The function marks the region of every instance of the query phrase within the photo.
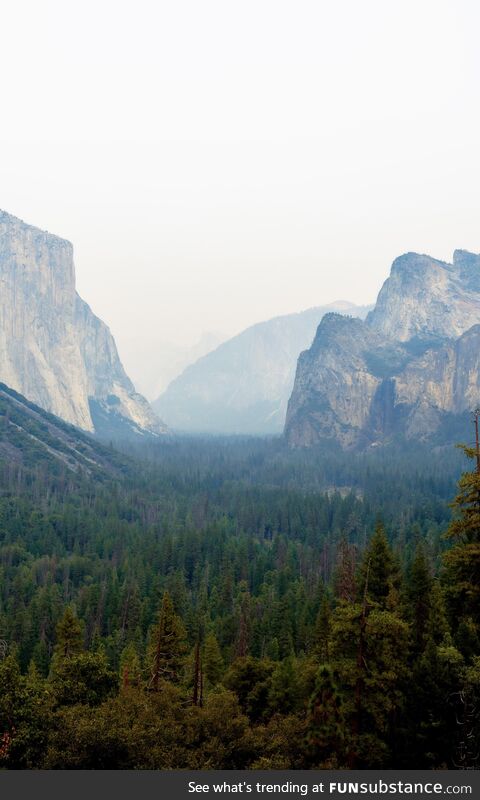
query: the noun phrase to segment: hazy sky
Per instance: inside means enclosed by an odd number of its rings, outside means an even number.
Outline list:
[[[137,360],[154,359],[158,341],[192,344],[204,330],[235,332],[257,320],[342,298],[364,303],[374,299],[394,256],[411,249],[448,259],[456,246],[480,251],[480,4],[474,0],[329,0],[236,0],[102,1],[13,0],[1,3],[0,208],[74,241],[78,290],[113,330],[126,366],[135,377]]]

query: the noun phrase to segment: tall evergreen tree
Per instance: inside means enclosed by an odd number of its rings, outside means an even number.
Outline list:
[[[432,578],[425,554],[424,546],[420,543],[416,549],[414,558],[408,571],[405,591],[407,603],[407,615],[412,625],[413,645],[416,653],[422,652],[429,617],[432,586]]]
[[[359,596],[362,601],[365,595],[373,602],[385,607],[389,593],[398,581],[398,568],[389,544],[383,522],[377,522],[374,532],[363,558],[359,572],[359,580],[358,584]]]
[[[204,674],[207,682],[210,686],[215,686],[220,680],[224,671],[224,663],[218,642],[214,634],[211,632],[206,635],[204,644],[203,665]]]
[[[139,686],[141,682],[141,663],[135,643],[132,640],[122,651],[120,658],[120,685],[123,689],[133,686]]]
[[[476,470],[462,474],[458,484],[460,490],[452,504],[454,516],[446,535],[453,544],[444,556],[446,592],[451,614],[464,637],[470,627],[468,647],[470,656],[480,653],[480,473]],[[475,454],[471,448],[463,447],[467,457],[474,458]]]
[[[186,632],[181,619],[175,612],[170,593],[166,590],[163,596],[158,621],[152,635],[150,650],[148,657],[150,674],[149,685],[154,691],[158,691],[162,680],[177,682],[180,677],[181,670],[184,664],[186,651]]]
[[[322,665],[317,673],[314,691],[309,702],[307,721],[307,742],[310,760],[313,766],[324,768],[337,768],[345,766],[345,736],[346,728],[343,716],[342,698],[332,670],[328,665]]]
[[[331,608],[327,597],[324,595],[321,602],[320,608],[318,612],[315,624],[314,641],[314,654],[319,664],[328,663],[330,652],[331,628]]]
[[[415,642],[411,672],[411,679],[408,683],[404,723],[407,727],[407,738],[401,742],[403,765],[415,768],[443,768],[452,765],[452,745],[457,727],[454,698],[460,687],[460,674],[463,662],[461,655],[453,645],[447,618],[443,591],[438,580],[434,580],[425,601],[428,613],[422,639]],[[411,607],[411,615],[415,612],[416,604]]]
[[[72,656],[80,653],[83,649],[83,635],[82,626],[78,618],[71,607],[67,606],[63,615],[56,628],[56,643],[54,651],[54,655],[59,659],[66,659]]]

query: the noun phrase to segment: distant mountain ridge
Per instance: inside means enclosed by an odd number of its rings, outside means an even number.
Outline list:
[[[334,310],[364,317],[371,306],[356,306],[348,302],[340,301],[329,305],[316,307],[299,313],[280,316],[254,325],[222,344],[187,368],[152,405],[171,428],[188,432],[231,434],[275,434],[282,433],[288,401],[293,385],[298,354],[311,343],[318,325],[325,313]]]
[[[364,322],[331,314],[323,318],[311,347],[300,355],[293,389],[288,408],[285,429],[287,439],[291,446],[310,446],[327,439],[335,439],[342,447],[365,446],[384,442],[398,434],[411,438],[427,438],[442,431],[447,435],[454,418],[467,412],[480,402],[480,256],[457,249],[451,264],[422,255],[409,253],[395,260],[389,277],[384,283],[375,306]]]
[[[76,293],[72,244],[67,241],[30,225],[0,210],[0,380],[43,408],[84,430],[103,434],[106,420],[109,433],[114,429],[123,435],[151,433],[155,436],[165,432],[165,427],[156,416],[145,399],[136,392],[120,361],[114,340],[108,328]]]

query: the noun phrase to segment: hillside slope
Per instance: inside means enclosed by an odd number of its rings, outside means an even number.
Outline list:
[[[128,468],[127,460],[117,452],[102,445],[95,438],[45,411],[2,383],[0,387],[0,461],[6,462],[15,467],[20,465],[28,469],[46,468],[49,475],[64,473],[76,473],[97,478],[118,476]]]

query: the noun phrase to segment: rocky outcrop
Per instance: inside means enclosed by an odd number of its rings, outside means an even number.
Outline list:
[[[76,293],[72,245],[67,241],[29,225],[4,212],[0,212],[0,380],[43,408],[84,430],[101,432],[95,424],[92,414],[115,421],[118,432],[123,425],[126,431],[160,433],[166,430],[143,397],[136,393],[120,362],[115,343],[107,327]]]
[[[380,292],[376,306],[364,322],[331,315],[324,317],[310,349],[301,354],[298,362],[294,388],[288,405],[285,432],[291,446],[310,446],[324,439],[335,439],[342,447],[363,446],[384,442],[399,434],[409,438],[428,437],[442,429],[448,436],[447,426],[452,424],[452,419],[474,408],[480,401],[480,256],[457,250],[451,265],[427,257],[408,253],[394,262],[390,276]]]
[[[401,341],[416,339],[427,339],[432,340],[458,337],[473,325],[480,321],[480,256],[459,250],[454,253],[453,264],[448,264],[425,255],[410,253],[401,256],[393,262],[390,275],[380,291],[375,307],[368,315],[367,322],[373,329],[386,336]]]
[[[385,339],[360,320],[328,314],[322,320],[311,348],[301,354],[298,363],[293,393],[289,402],[286,423],[286,433],[291,446],[309,446],[322,439],[335,438],[345,447],[367,442],[372,436],[381,435],[392,427],[392,375],[406,363],[408,356],[403,347]]]
[[[170,427],[186,431],[217,433],[268,434],[280,433],[283,428],[288,400],[292,390],[298,354],[311,343],[318,325],[324,314],[332,309],[358,316],[366,316],[369,307],[357,307],[345,302],[309,309],[301,313],[282,316],[254,325],[221,345],[186,369],[168,388],[153,405]]]

